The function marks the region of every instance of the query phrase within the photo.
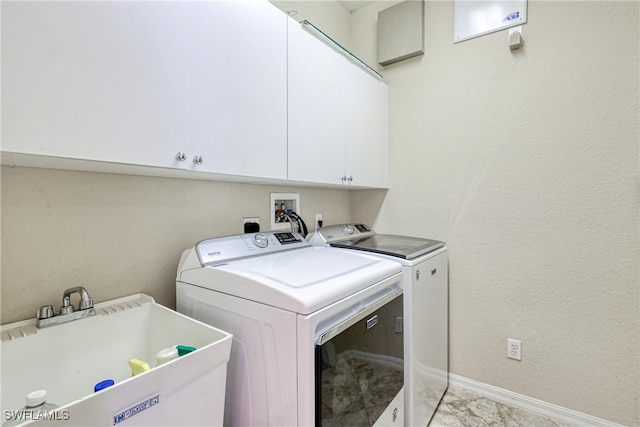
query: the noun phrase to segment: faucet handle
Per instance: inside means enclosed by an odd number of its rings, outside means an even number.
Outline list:
[[[36,314],[37,319],[47,319],[55,316],[55,314],[54,309],[52,305],[47,305],[40,307],[37,311],[37,316]]]
[[[93,301],[92,298],[87,295],[86,297],[82,297],[80,300],[79,305],[79,309],[82,310],[90,309],[94,307]]]

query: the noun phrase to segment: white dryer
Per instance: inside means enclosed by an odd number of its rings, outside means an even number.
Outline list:
[[[209,239],[184,252],[177,271],[177,308],[179,312],[232,333],[233,340],[228,370],[224,425],[260,426],[361,425],[402,426],[404,421],[404,339],[402,330],[396,327],[398,319],[403,318],[402,273],[400,264],[375,256],[312,246],[299,234],[286,232],[267,232]]]
[[[405,357],[405,426],[424,426],[428,424],[448,386],[448,255],[445,243],[433,240],[406,236],[377,233],[364,224],[342,224],[322,227],[307,238],[315,246],[339,248],[353,252],[369,253],[383,259],[393,260],[401,264],[403,269]]]

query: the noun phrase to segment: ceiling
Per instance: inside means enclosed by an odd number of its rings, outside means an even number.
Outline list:
[[[344,8],[350,12],[352,12],[357,9],[361,7],[365,6],[369,4],[374,3],[374,1],[352,0],[338,0],[338,4],[339,2]]]

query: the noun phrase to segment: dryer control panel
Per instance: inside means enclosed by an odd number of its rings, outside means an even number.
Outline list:
[[[259,232],[208,239],[196,244],[195,249],[200,262],[202,266],[210,266],[228,262],[232,260],[244,258],[311,246],[302,236],[297,233],[289,232]]]

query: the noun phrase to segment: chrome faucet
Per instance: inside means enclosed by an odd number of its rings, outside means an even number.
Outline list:
[[[62,306],[61,305],[58,317],[55,314],[53,306],[49,305],[43,306],[38,309],[37,314],[36,326],[39,328],[65,323],[70,321],[95,315],[96,313],[92,299],[84,287],[75,287],[64,290]],[[78,308],[76,312],[71,302],[71,294],[78,293],[80,297]]]

